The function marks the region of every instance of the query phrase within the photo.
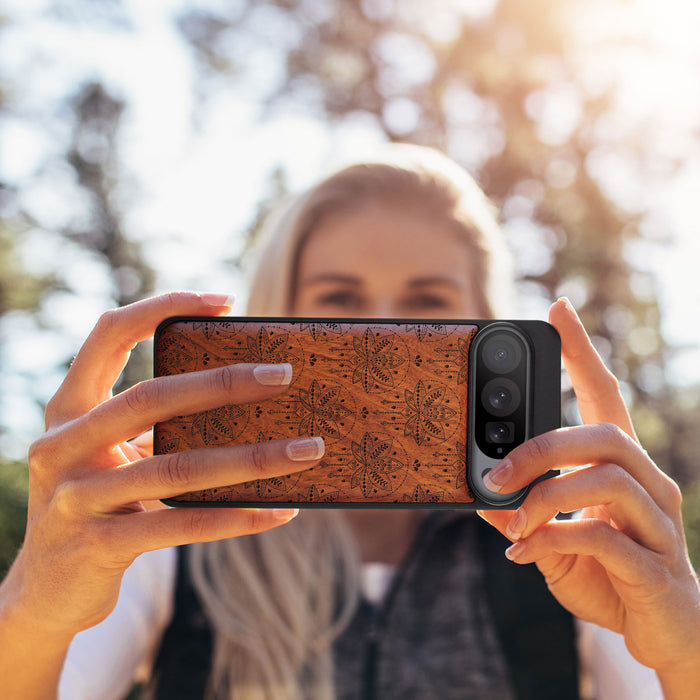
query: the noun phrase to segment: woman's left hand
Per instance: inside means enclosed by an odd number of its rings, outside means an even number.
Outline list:
[[[667,697],[688,697],[700,687],[700,588],[688,556],[681,516],[681,493],[676,483],[658,468],[638,442],[617,381],[603,363],[569,302],[561,299],[550,308],[550,321],[561,335],[563,360],[575,391],[584,425],[556,430],[534,438],[517,447],[484,479],[489,488],[505,493],[516,491],[551,469],[577,468],[536,484],[517,511],[484,511],[479,514],[516,543],[507,550],[507,556],[518,563],[535,563],[544,576],[551,592],[573,615],[623,634],[629,651],[639,662],[656,669]],[[552,520],[558,512],[568,512],[581,509],[581,518],[567,521]]]

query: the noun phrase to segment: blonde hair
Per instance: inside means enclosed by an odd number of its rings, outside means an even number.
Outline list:
[[[189,566],[193,582],[214,631],[214,651],[207,696],[235,700],[331,700],[335,697],[331,646],[334,639],[350,620],[359,599],[359,565],[355,542],[339,511],[303,512],[283,527],[255,535],[192,545]]]
[[[303,512],[287,525],[261,534],[193,546],[190,567],[193,581],[214,630],[214,655],[208,691],[211,696],[241,700],[331,700],[334,696],[331,643],[352,616],[359,597],[359,560],[353,537],[339,511]],[[441,222],[448,222],[473,251],[473,275],[484,317],[503,316],[509,307],[513,281],[511,262],[490,203],[466,171],[435,150],[416,146],[392,145],[381,158],[342,169],[271,215],[259,236],[259,253],[251,281],[247,312],[257,316],[290,314],[293,304],[299,255],[306,241],[325,214],[356,210],[373,203],[410,204]]]

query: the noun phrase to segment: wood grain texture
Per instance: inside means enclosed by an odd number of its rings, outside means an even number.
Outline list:
[[[323,436],[327,453],[316,467],[292,475],[188,493],[174,499],[179,502],[274,503],[470,503],[475,500],[467,485],[466,476],[468,349],[478,327],[467,324],[286,322],[226,318],[180,320],[162,327],[156,339],[156,376],[200,370],[240,362],[268,363],[291,362],[295,375],[287,392],[267,401],[227,406],[192,416],[181,416],[155,426],[155,454],[164,454],[186,449],[257,442],[300,436]]]

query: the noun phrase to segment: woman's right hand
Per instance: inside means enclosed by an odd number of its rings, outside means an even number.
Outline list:
[[[24,545],[0,591],[0,610],[9,608],[49,636],[68,638],[105,618],[116,604],[123,572],[142,551],[197,541],[207,541],[263,531],[288,521],[297,513],[292,509],[226,509],[198,508],[149,509],[147,502],[195,490],[291,473],[313,466],[324,453],[321,438],[273,441],[262,444],[212,448],[159,456],[146,456],[127,441],[160,421],[225,405],[266,399],[284,391],[291,377],[289,366],[243,364],[145,381],[113,397],[112,388],[136,343],[151,336],[160,321],[171,315],[218,315],[229,311],[225,296],[175,292],[104,313],[79,352],[64,381],[46,409],[46,433],[32,445],[29,458],[30,484],[27,527]]]

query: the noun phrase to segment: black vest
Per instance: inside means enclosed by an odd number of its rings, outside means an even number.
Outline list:
[[[573,618],[551,595],[535,565],[515,565],[502,554],[510,542],[474,514],[456,511],[438,511],[427,516],[413,548],[399,572],[385,604],[379,610],[363,603],[349,626],[334,645],[338,699],[376,700],[393,697],[422,699],[437,698],[499,698],[511,696],[521,700],[578,700],[578,661],[575,646]],[[151,688],[152,697],[173,700],[202,698],[210,670],[213,644],[211,628],[189,577],[186,546],[179,549],[173,620],[166,629],[156,661]],[[486,649],[489,639],[469,637],[467,627],[476,618],[479,631],[494,629],[496,653]],[[475,689],[481,665],[485,674],[496,674],[492,692]],[[483,654],[471,669],[469,651]],[[467,548],[474,550],[461,562]],[[495,690],[508,686],[508,692]]]

